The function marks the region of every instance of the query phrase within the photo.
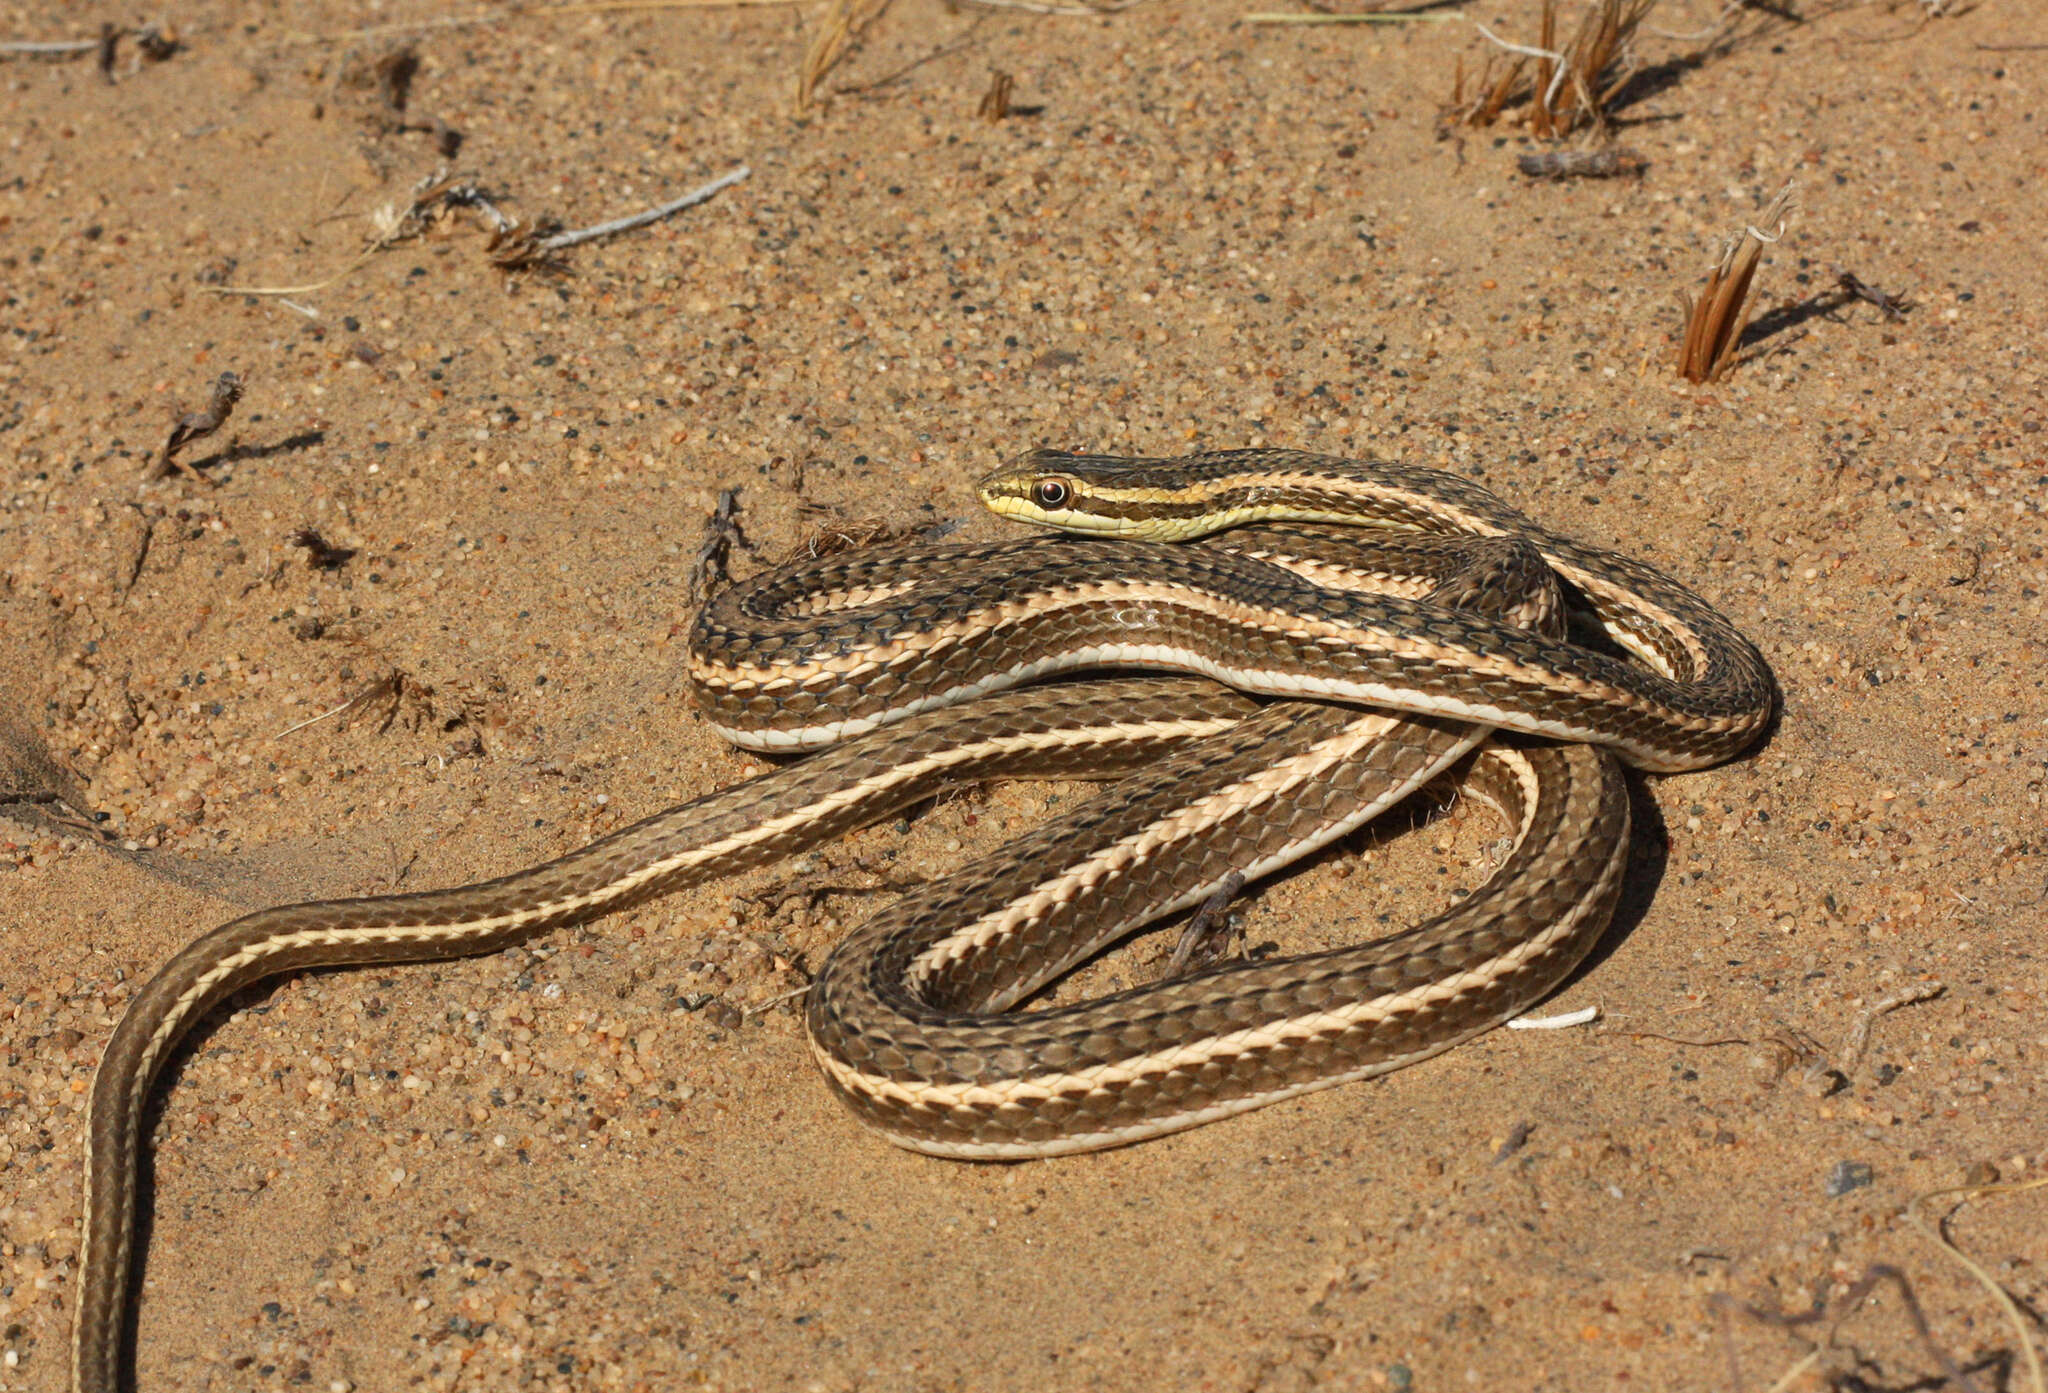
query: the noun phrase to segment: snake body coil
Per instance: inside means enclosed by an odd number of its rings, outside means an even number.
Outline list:
[[[1041,1156],[1132,1141],[1419,1060],[1527,1008],[1576,966],[1609,917],[1626,855],[1628,801],[1611,751],[1647,769],[1698,768],[1742,749],[1770,715],[1770,679],[1755,651],[1692,593],[1648,567],[1547,533],[1472,484],[1431,472],[1267,451],[1131,462],[1038,452],[987,480],[983,495],[997,511],[1082,530],[1182,535],[1237,525],[1216,547],[1050,540],[861,553],[783,568],[708,605],[692,634],[690,678],[710,719],[736,742],[764,749],[836,748],[658,815],[545,865],[456,890],[284,906],[222,925],[173,958],[136,994],[108,1044],[91,1095],[73,1375],[81,1393],[118,1387],[146,1102],[167,1054],[209,1008],[240,987],[290,969],[454,957],[490,951],[682,885],[772,860],[918,801],[950,781],[1001,775],[1124,779],[1065,818],[906,898],[842,942],[812,984],[805,1019],[824,1075],[863,1120],[903,1146],[952,1157]],[[1282,960],[1232,964],[1078,1005],[1016,1012],[1051,980],[1134,927],[1309,854],[1449,769],[1473,750],[1461,786],[1505,816],[1514,846],[1483,887],[1446,914],[1377,944]],[[1619,654],[1565,642],[1560,575]],[[1104,666],[1195,674],[1010,690],[1039,679]],[[1367,546],[1334,522],[1378,524],[1424,535]],[[1593,744],[1527,745],[1486,739],[1496,728]],[[1270,699],[1264,706],[1194,678],[1210,677]]]

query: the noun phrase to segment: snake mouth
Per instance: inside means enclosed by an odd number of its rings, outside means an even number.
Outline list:
[[[1030,524],[1053,527],[1068,533],[1099,537],[1134,537],[1147,535],[1148,530],[1135,520],[1103,515],[1073,508],[1049,510],[1024,497],[984,485],[981,491],[982,501],[989,510],[1005,518]]]

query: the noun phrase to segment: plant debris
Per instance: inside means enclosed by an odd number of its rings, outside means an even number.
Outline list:
[[[1849,271],[1838,266],[1836,270],[1838,288],[1850,297],[1862,299],[1874,305],[1891,321],[1902,320],[1911,306],[1910,301],[1904,296],[1889,294],[1865,282]]]
[[[1630,148],[1609,146],[1597,149],[1561,149],[1521,155],[1516,162],[1520,172],[1527,176],[1544,179],[1639,177],[1649,164],[1640,153]]]
[[[1479,76],[1477,98],[1466,102],[1462,58],[1457,70],[1449,112],[1455,122],[1475,126],[1492,125],[1509,106],[1526,106],[1529,131],[1544,139],[1561,137],[1583,127],[1606,129],[1608,106],[1641,68],[1634,51],[1635,32],[1657,0],[1597,0],[1587,9],[1576,34],[1561,50],[1556,45],[1557,18],[1555,0],[1543,0],[1538,41],[1533,45],[1509,42],[1475,20],[1480,35],[1510,57],[1504,72],[1494,78],[1492,58]]]
[[[712,512],[705,521],[703,538],[689,575],[689,590],[693,603],[705,602],[729,583],[729,562],[732,548],[736,545],[748,550],[753,549],[738,520],[740,489],[729,487],[722,490]]]
[[[1796,203],[1794,184],[1788,183],[1764,210],[1760,222],[1773,230],[1767,233],[1752,224],[1730,237],[1698,298],[1679,297],[1685,316],[1677,369],[1686,380],[1701,383],[1719,380],[1731,367],[1749,318],[1748,298],[1764,246],[1779,241]]]
[[[379,57],[370,67],[369,75],[384,106],[393,117],[402,121],[410,98],[411,84],[420,67],[417,50],[408,44],[396,47]]]
[[[484,250],[493,264],[504,270],[561,269],[557,253],[574,245],[642,227],[708,200],[720,191],[751,176],[751,168],[743,165],[675,199],[643,211],[581,229],[558,231],[559,223],[544,217],[530,220],[514,218],[500,210],[481,186],[468,177],[453,175],[444,165],[416,183],[405,205],[386,204],[371,214],[373,237],[351,263],[322,281],[292,286],[209,286],[217,293],[276,297],[310,293],[331,286],[384,250],[421,236],[454,210],[466,209],[479,215],[490,231]]]
[[[230,418],[244,391],[244,381],[233,371],[224,371],[217,377],[212,387],[209,403],[204,411],[184,415],[175,423],[165,443],[154,458],[145,477],[152,480],[163,478],[171,472],[175,455],[191,442],[214,434]]]
[[[990,86],[981,99],[977,113],[980,119],[992,123],[1002,120],[1010,113],[1012,92],[1014,81],[1010,73],[998,70],[993,72]]]
[[[851,46],[855,40],[886,8],[888,0],[830,0],[804,55],[797,82],[795,105],[799,113],[808,110],[814,100],[818,83]]]
[[[139,51],[144,59],[153,63],[166,61],[176,53],[181,46],[174,32],[158,23],[153,22],[142,26],[132,34]]]
[[[338,569],[357,554],[355,549],[336,546],[330,543],[317,531],[310,527],[302,527],[292,532],[287,539],[289,545],[306,549],[308,566],[314,570],[331,571]]]

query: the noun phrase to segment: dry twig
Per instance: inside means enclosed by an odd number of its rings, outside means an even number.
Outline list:
[[[57,41],[0,41],[0,57],[18,57],[73,58],[93,53],[100,72],[111,82],[118,42],[121,37],[133,37],[142,59],[159,63],[172,56],[180,46],[173,30],[159,22],[149,22],[131,31],[103,22],[98,38]]]
[[[643,227],[706,201],[724,189],[750,177],[750,167],[743,165],[675,199],[644,211],[581,229],[563,232],[541,239],[538,245],[542,253],[553,253],[590,241]]]
[[[1761,224],[1772,229],[1768,234],[1752,224],[1730,237],[1698,298],[1679,297],[1685,316],[1677,370],[1686,380],[1701,383],[1718,380],[1731,366],[1743,332],[1749,322],[1748,297],[1764,246],[1778,241],[1796,204],[1795,185],[1788,182],[1762,213]]]
[[[455,209],[469,209],[481,217],[490,231],[485,250],[492,263],[507,271],[551,268],[557,264],[556,253],[581,243],[639,228],[706,201],[723,189],[750,176],[749,166],[740,166],[725,175],[658,207],[583,229],[561,233],[553,219],[517,219],[501,211],[479,184],[440,168],[416,184],[405,206],[385,205],[371,215],[374,235],[364,251],[334,275],[318,282],[294,286],[209,286],[217,293],[279,297],[315,292],[334,284],[392,246],[422,235],[438,220]]]
[[[1838,1053],[1835,1066],[1846,1077],[1853,1077],[1867,1050],[1874,1025],[1879,1017],[1902,1007],[1934,999],[1945,991],[1945,984],[1938,980],[1913,984],[1866,1006],[1856,1017]]]
[[[1231,903],[1243,890],[1246,882],[1242,872],[1233,870],[1226,874],[1184,926],[1159,980],[1168,981],[1184,976],[1192,969],[1223,961],[1229,958],[1233,941],[1243,935],[1242,924],[1227,912]]]
[[[80,40],[60,41],[12,41],[0,42],[0,55],[28,57],[73,57],[95,52],[100,48],[102,40],[98,38]]]

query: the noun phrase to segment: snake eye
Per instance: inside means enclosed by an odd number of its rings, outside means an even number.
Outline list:
[[[1033,486],[1032,495],[1034,502],[1039,506],[1046,509],[1056,509],[1062,507],[1068,500],[1070,491],[1066,482],[1057,478],[1045,478],[1040,480]]]

